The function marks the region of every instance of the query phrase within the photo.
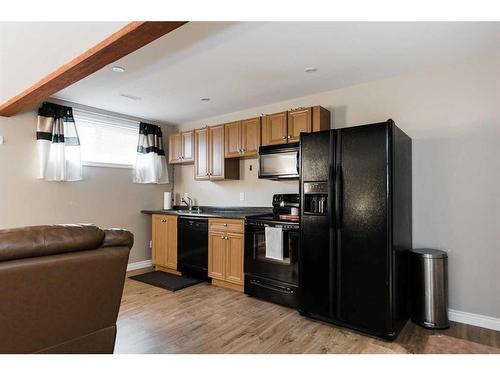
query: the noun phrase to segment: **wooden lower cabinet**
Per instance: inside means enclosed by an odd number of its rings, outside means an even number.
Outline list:
[[[155,267],[158,270],[175,273],[178,274],[177,269],[177,215],[168,215],[154,214],[152,217],[152,260]]]
[[[238,232],[233,232],[209,229],[208,266],[208,276],[212,278],[212,284],[233,289],[243,292],[244,276],[243,268],[244,252],[244,235],[243,231],[244,225],[244,220],[227,220],[226,226],[234,229]],[[209,228],[217,228],[224,227],[224,219],[209,219]],[[241,223],[235,225],[237,221]]]
[[[244,235],[239,233],[230,233],[228,232],[226,236],[226,255],[225,280],[236,284],[243,285],[244,281],[243,265],[244,249]]]
[[[226,264],[225,260],[226,256],[226,246],[225,233],[221,232],[209,232],[209,240],[208,263],[208,273],[209,277],[224,280],[226,271]]]

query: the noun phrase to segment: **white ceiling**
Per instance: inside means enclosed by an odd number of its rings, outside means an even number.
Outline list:
[[[159,121],[178,123],[216,115],[401,74],[427,69],[433,66],[456,63],[483,55],[499,53],[500,23],[367,23],[255,22],[249,23],[193,22],[182,27],[56,94],[57,98],[124,114]],[[32,37],[30,50],[19,49],[10,63],[9,87],[19,86],[17,77],[12,73],[23,71],[22,81],[27,80],[23,70],[19,69],[19,59],[30,73],[34,68],[25,62],[33,47],[37,53],[32,58],[31,62],[43,59],[45,68],[51,60],[36,49],[41,41]],[[59,34],[68,35],[67,28],[76,29],[70,24],[54,24],[51,28],[60,27]],[[126,73],[115,73],[111,69],[115,64],[126,68]],[[306,74],[303,69],[311,66],[316,67],[318,72]],[[97,34],[96,23],[84,28]],[[136,101],[119,95],[129,95],[142,98]],[[211,102],[200,102],[201,97],[211,97]],[[82,44],[82,35],[72,35],[80,39],[78,43]],[[101,32],[105,29],[104,24],[98,24]]]
[[[127,22],[97,22],[93,23],[83,22],[0,22],[0,103],[4,102],[33,84],[65,63],[99,42],[125,25]]]

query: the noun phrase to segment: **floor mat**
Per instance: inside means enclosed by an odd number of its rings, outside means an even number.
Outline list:
[[[131,279],[168,290],[174,292],[181,289],[203,282],[203,280],[197,279],[190,277],[184,276],[180,276],[168,273],[157,271],[151,272],[129,277]]]
[[[480,344],[466,340],[444,335],[433,335],[429,337],[424,349],[423,353],[428,354],[500,354],[500,349],[495,347]]]

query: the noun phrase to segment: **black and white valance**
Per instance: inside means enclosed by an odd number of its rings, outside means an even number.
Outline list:
[[[150,183],[165,184],[169,182],[166,158],[163,146],[163,138],[161,128],[158,126],[141,122],[139,128],[139,137],[137,151],[136,161],[134,169],[134,182],[139,183]]]
[[[39,178],[49,181],[76,181],[82,179],[82,167],[80,149],[80,143],[73,115],[72,108],[51,103],[43,103],[42,107],[39,108],[36,134],[39,159]]]

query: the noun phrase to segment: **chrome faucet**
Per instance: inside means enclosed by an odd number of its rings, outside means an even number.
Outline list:
[[[185,203],[188,208],[189,211],[192,211],[193,207],[193,202],[192,198],[188,197],[185,197],[181,199],[181,202]],[[188,202],[186,200],[187,198]]]

